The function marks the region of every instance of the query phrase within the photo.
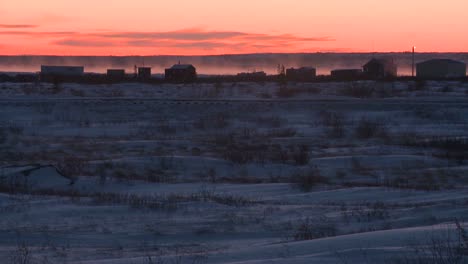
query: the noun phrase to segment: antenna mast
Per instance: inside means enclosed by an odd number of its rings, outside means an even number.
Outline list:
[[[415,51],[416,47],[414,45],[412,48],[412,76],[414,79],[415,75]]]

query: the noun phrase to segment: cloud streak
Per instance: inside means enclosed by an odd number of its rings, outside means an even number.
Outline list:
[[[38,25],[21,24],[0,24],[0,29],[25,29],[36,28],[37,26]]]
[[[86,49],[90,50],[95,49],[102,49],[107,47],[123,49],[142,48],[155,49],[159,51],[166,51],[170,50],[177,53],[198,53],[202,52],[209,53],[264,52],[277,51],[288,48],[292,49],[297,46],[306,46],[312,43],[331,42],[336,40],[328,36],[308,37],[298,36],[290,34],[265,34],[236,31],[210,31],[198,29],[186,29],[173,31],[157,32],[128,32],[130,31],[120,32],[107,31],[101,32],[91,32],[91,33],[67,31],[55,31],[45,32],[30,30],[7,30],[0,30],[0,35],[7,35],[36,38],[47,41],[54,46],[66,48]]]
[[[299,37],[291,34],[273,35],[253,33],[234,31],[208,31],[196,29],[187,29],[183,30],[164,32],[123,32],[101,33],[93,34],[93,36],[97,37],[113,39],[135,39],[133,40],[144,39],[169,40],[203,41],[212,40],[234,40],[241,39],[259,41],[269,41],[282,40],[308,42],[329,41],[333,41],[335,40],[327,36],[323,37]]]
[[[94,36],[99,37],[113,39],[156,39],[179,40],[186,40],[199,41],[215,39],[225,39],[246,36],[250,35],[248,33],[232,31],[205,31],[193,29],[182,30],[165,32],[122,32],[102,33],[94,34]]]
[[[55,45],[65,46],[82,47],[107,47],[116,46],[116,43],[109,42],[97,40],[92,40],[86,39],[88,40],[72,39],[63,39],[54,42]]]
[[[25,31],[11,30],[7,30],[9,31],[0,31],[0,35],[11,35],[31,37],[72,37],[73,35],[77,35],[78,33],[70,31],[65,31],[45,32]]]

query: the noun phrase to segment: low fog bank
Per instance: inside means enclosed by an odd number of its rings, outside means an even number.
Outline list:
[[[153,68],[153,73],[162,73],[164,69],[179,62],[193,64],[197,67],[197,71],[202,74],[235,74],[240,72],[264,71],[270,74],[276,73],[278,64],[282,64],[287,68],[292,67],[311,66],[317,68],[318,74],[329,74],[331,69],[350,68],[361,68],[371,57],[393,57],[398,66],[398,75],[411,75],[412,53],[313,53],[311,54],[258,54],[236,55],[198,56],[31,56],[27,55],[21,56],[0,56],[0,71],[7,72],[36,72],[40,70],[40,65],[84,65],[86,72],[104,73],[108,68],[124,68],[128,72],[132,72],[135,66],[149,66]],[[448,58],[468,62],[468,53],[416,53],[416,62],[437,58]]]

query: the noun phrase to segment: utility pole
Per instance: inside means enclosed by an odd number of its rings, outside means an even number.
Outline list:
[[[412,52],[412,76],[414,79],[415,75],[415,51],[416,47],[414,46],[413,45]]]

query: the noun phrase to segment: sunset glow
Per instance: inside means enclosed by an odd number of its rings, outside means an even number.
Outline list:
[[[427,1],[418,0],[412,1],[400,0],[388,1],[360,0],[356,1],[334,0],[323,1],[319,0],[240,0],[234,1],[202,0],[196,1],[190,0],[168,1],[140,0],[133,1],[115,0],[109,1],[18,0],[0,2],[0,54],[5,55],[31,54],[36,55],[197,55],[278,52],[290,53],[297,52],[369,52],[410,51],[416,44],[418,52],[468,52],[468,36],[466,32],[466,12],[468,5],[467,0]]]

